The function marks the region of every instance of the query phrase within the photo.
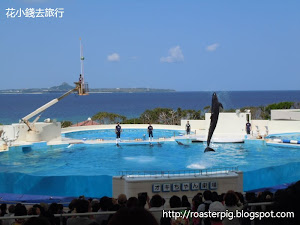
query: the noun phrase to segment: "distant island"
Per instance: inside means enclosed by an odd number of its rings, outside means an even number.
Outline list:
[[[0,94],[40,94],[55,93],[66,92],[74,88],[74,86],[72,86],[65,82],[64,81],[61,85],[48,88],[37,88],[17,89],[12,89],[0,90]],[[91,93],[135,93],[154,92],[175,92],[175,90],[171,89],[163,89],[143,88],[93,88],[88,90]]]

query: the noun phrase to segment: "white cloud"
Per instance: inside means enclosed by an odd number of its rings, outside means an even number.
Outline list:
[[[111,62],[116,62],[120,61],[120,55],[117,53],[112,53],[112,54],[107,56],[107,60]]]
[[[180,47],[181,46],[176,46],[169,49],[169,56],[165,57],[161,57],[160,60],[162,62],[170,63],[184,61],[184,57],[182,53],[182,51]]]
[[[215,43],[206,47],[206,51],[212,52],[217,50],[216,49],[220,46],[219,43]]]

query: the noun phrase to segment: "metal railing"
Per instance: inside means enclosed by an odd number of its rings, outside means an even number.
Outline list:
[[[238,171],[238,167],[224,167],[222,168],[201,169],[195,170],[180,170],[160,171],[119,171],[119,176],[138,177],[161,177],[180,176],[205,176],[219,174],[229,174],[229,172],[236,172]]]
[[[107,215],[114,214],[117,212],[115,211],[103,211],[101,212],[96,212],[78,213],[68,213],[58,214],[54,214],[54,217],[65,217],[82,216],[86,216],[103,215]],[[28,215],[24,216],[16,216],[4,217],[0,217],[0,220],[17,219],[28,219],[32,217],[39,217],[39,215]],[[170,208],[149,210],[151,212],[161,212],[164,210],[169,210],[176,211],[185,210],[188,208],[186,207],[181,207],[179,208]]]
[[[114,214],[117,212],[115,211],[105,211],[101,212],[96,212],[78,213],[68,213],[58,214],[54,214],[54,217],[60,217],[61,219],[64,217],[84,216],[105,215],[109,215]],[[2,220],[21,219],[28,219],[32,217],[39,217],[39,215],[27,215],[25,216],[14,216],[4,217],[0,217],[0,221]],[[170,210],[175,211],[179,211],[189,209],[186,207],[183,207],[179,208],[168,208],[151,210],[151,209],[148,211],[153,212],[162,212],[163,210],[167,211]],[[262,206],[271,205],[274,203],[272,202],[260,202],[256,203],[248,203],[245,205],[250,206]]]

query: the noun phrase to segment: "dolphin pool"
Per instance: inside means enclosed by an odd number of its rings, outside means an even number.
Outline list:
[[[112,196],[112,176],[118,175],[119,171],[132,170],[174,170],[203,169],[227,167],[237,167],[244,172],[244,191],[297,181],[300,177],[300,149],[275,147],[265,145],[263,141],[247,141],[242,144],[212,144],[216,152],[204,153],[206,143],[192,143],[186,139],[183,145],[179,145],[175,142],[165,142],[160,145],[132,145],[128,144],[118,147],[113,144],[100,144],[90,145],[84,144],[49,146],[38,144],[30,148],[15,147],[6,152],[0,152],[0,193],[14,193],[48,195],[67,196],[77,196],[82,195],[98,197],[105,195]],[[65,137],[78,139],[83,138],[89,139],[102,138],[114,138],[109,135],[114,135],[113,130],[106,130],[102,131],[85,131],[66,133]],[[127,132],[129,138],[140,138],[145,134],[145,130],[128,130],[123,133],[124,139]],[[155,137],[170,137],[183,131],[172,131],[156,130]]]

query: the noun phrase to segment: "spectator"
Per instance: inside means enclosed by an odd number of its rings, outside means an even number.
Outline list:
[[[125,194],[121,194],[119,195],[117,201],[118,199],[118,204],[120,205],[120,209],[121,208],[126,206],[127,198]]]
[[[169,203],[170,207],[173,208],[180,208],[181,206],[181,199],[177,196],[174,195],[170,198]],[[162,217],[160,220],[160,224],[163,225],[170,225],[171,223],[171,218],[167,217]],[[175,222],[174,220],[173,222]]]
[[[27,211],[25,206],[23,204],[19,203],[18,203],[15,208],[15,216],[23,216],[27,215]],[[14,221],[13,225],[20,225],[24,223],[25,221],[25,219],[15,219],[15,223]]]
[[[67,225],[88,225],[95,221],[91,219],[87,216],[80,216],[73,218],[69,218],[67,221]],[[78,199],[75,205],[76,214],[77,213],[84,213],[91,212],[90,202],[84,199]]]
[[[197,210],[200,204],[202,204],[202,195],[201,193],[201,198],[199,194],[197,194],[197,196],[196,194],[192,200],[192,210],[193,212],[197,212]],[[199,225],[200,223],[200,218],[198,217],[193,217],[192,220],[192,224],[195,225]]]
[[[9,217],[14,216],[15,210],[15,205],[10,205],[8,209],[8,214],[5,214],[4,217]],[[4,220],[2,221],[2,225],[11,225],[14,221],[14,219],[10,219],[8,220]]]
[[[236,213],[236,211],[238,211],[242,209],[242,207],[239,203],[239,207],[238,205],[239,201],[238,197],[235,193],[234,191],[229,191],[225,194],[224,198],[225,206],[225,210],[229,210],[228,211],[233,213],[234,216]],[[227,218],[226,217],[223,221],[223,224],[226,225],[240,225],[240,220],[239,218],[235,218],[231,220],[230,220]]]
[[[68,205],[69,209],[68,213],[72,213],[74,211],[77,200],[78,199],[74,199],[69,203],[69,207]]]
[[[150,207],[149,211],[152,212],[152,213],[155,218],[158,224],[159,222],[160,224],[160,220],[162,216],[162,213],[164,201],[162,197],[159,195],[157,194],[153,196],[152,197],[150,201]]]
[[[211,203],[209,207],[209,211],[212,212],[224,212],[225,210],[225,208],[222,203],[218,201],[215,201]],[[211,225],[223,225],[222,221],[220,217],[218,218],[211,217],[210,219]]]
[[[105,196],[101,198],[100,201],[99,206],[100,204],[100,210],[99,208],[98,212],[103,212],[111,210],[113,207],[112,199],[106,196]],[[108,222],[109,216],[108,214],[101,214],[103,215],[99,215],[95,216],[95,219],[97,223],[101,225],[101,224],[106,223]]]
[[[0,217],[1,216],[2,217],[6,214],[7,214],[6,210],[7,212],[7,204],[3,203],[3,205],[2,203],[0,207],[1,213]]]
[[[148,207],[149,205],[149,199],[148,195],[147,197],[143,195],[139,195],[138,198],[139,207],[144,208],[145,208],[146,203],[148,202]]]
[[[182,202],[181,200],[182,204],[182,208],[183,207],[191,208],[191,205],[189,201],[188,200],[187,196],[185,195],[182,196]]]
[[[126,204],[127,208],[134,208],[139,206],[139,203],[137,198],[135,197],[130,197],[127,202]]]
[[[152,214],[143,208],[139,207],[132,208],[128,208],[124,207],[125,208],[122,208],[116,213],[115,214],[109,222],[108,225],[154,225],[158,225],[157,221]]]
[[[180,208],[181,206],[181,200],[178,196],[174,195],[170,198],[170,199],[169,203],[171,208]]]
[[[217,192],[215,191],[213,192],[212,193],[212,202],[219,201],[219,196]]]
[[[207,190],[206,191],[205,190],[203,194],[204,200],[205,201],[201,204],[199,206],[197,210],[199,212],[208,212],[210,204],[212,203],[212,195],[211,191]],[[203,218],[201,222],[201,224],[210,224],[209,218]]]

